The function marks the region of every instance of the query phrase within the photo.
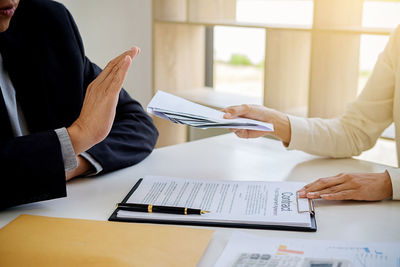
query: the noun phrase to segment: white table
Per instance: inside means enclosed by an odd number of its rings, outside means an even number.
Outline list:
[[[288,151],[277,141],[265,138],[247,140],[237,138],[233,133],[183,144],[157,149],[147,158],[138,165],[98,177],[76,179],[69,182],[67,187],[68,197],[59,199],[24,205],[0,211],[0,228],[21,214],[28,214],[61,217],[103,220],[107,220],[114,209],[116,203],[121,201],[140,177],[148,174],[181,177],[235,180],[296,181],[311,181],[317,178],[335,175],[340,172],[379,172],[390,167],[353,159],[331,159],[316,157],[297,151]],[[365,202],[347,201],[324,201],[320,200],[315,202],[317,225],[318,229],[316,233],[266,230],[240,230],[263,236],[314,239],[350,240],[369,241],[400,241],[400,201]],[[222,251],[234,228],[211,228],[217,230],[198,266],[212,266]]]

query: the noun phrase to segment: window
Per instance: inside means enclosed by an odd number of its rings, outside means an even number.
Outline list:
[[[216,26],[214,29],[214,87],[216,91],[238,94],[261,98],[263,94],[264,66],[265,42],[265,29],[256,29],[237,27],[230,27]]]
[[[358,86],[358,93],[360,93],[365,86],[368,79],[371,73],[379,55],[384,49],[389,39],[389,36],[373,35],[369,35],[363,34],[361,35],[360,52],[360,70]]]
[[[214,31],[213,52],[214,56],[213,65],[213,84],[207,84],[213,87],[216,91],[236,94],[259,98],[263,98],[264,80],[265,35],[265,29],[250,28],[242,27],[233,27],[215,26]],[[311,26],[313,18],[313,0],[237,0],[236,5],[236,21],[240,22],[257,23],[278,25],[294,25]],[[207,68],[211,67],[207,64]]]
[[[362,27],[381,28],[396,28],[400,23],[400,0],[376,1],[365,0],[363,7]],[[377,60],[378,56],[383,50],[389,39],[389,36],[367,35],[361,35],[360,54],[360,72],[358,88],[359,93],[364,87]]]
[[[363,14],[362,27],[373,27],[394,28],[400,24],[400,0],[384,0],[376,1],[365,0],[363,8]]]
[[[306,25],[312,26],[313,16],[313,0],[237,0],[236,16],[236,20],[242,22],[251,22],[258,23],[277,24]]]

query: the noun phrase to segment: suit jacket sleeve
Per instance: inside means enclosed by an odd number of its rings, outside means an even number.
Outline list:
[[[0,168],[1,172],[0,179],[0,209],[21,204],[62,197],[66,196],[65,175],[63,160],[59,140],[55,132],[51,130],[28,135],[0,141]]]

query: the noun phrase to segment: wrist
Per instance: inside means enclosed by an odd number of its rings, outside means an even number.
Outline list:
[[[69,134],[72,145],[77,156],[83,152],[86,151],[94,145],[94,144],[90,139],[86,133],[86,132],[79,124],[74,122],[71,126],[67,128],[68,134]]]
[[[279,112],[276,112],[275,118],[273,123],[274,125],[274,135],[278,138],[286,145],[290,144],[291,136],[291,132],[290,121],[287,115],[283,113]]]
[[[386,170],[382,173],[383,177],[383,180],[385,184],[384,188],[384,193],[386,198],[391,197],[393,197],[393,187],[390,175],[388,171]]]
[[[70,171],[66,172],[66,179],[67,181],[75,177],[83,175],[89,172],[92,166],[91,165],[86,159],[81,156],[77,156],[78,166],[78,167]]]

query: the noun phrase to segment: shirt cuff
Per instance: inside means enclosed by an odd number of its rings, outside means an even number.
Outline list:
[[[74,169],[78,167],[78,162],[71,142],[70,137],[66,128],[64,126],[63,128],[57,129],[55,131],[58,137],[61,147],[62,157],[63,155],[64,167],[65,171],[69,171]]]
[[[400,169],[396,168],[398,169],[387,169],[388,172],[390,176],[392,184],[392,191],[393,193],[392,198],[395,200],[400,200]]]
[[[284,144],[287,149],[290,150],[301,150],[301,148],[305,146],[304,142],[309,139],[308,138],[309,126],[306,118],[298,117],[290,115],[288,115],[289,123],[290,121],[291,135],[291,139],[289,144]]]
[[[84,158],[93,166],[94,170],[93,169],[89,172],[84,174],[86,175],[84,176],[90,176],[95,175],[102,171],[103,169],[103,168],[99,162],[95,159],[88,153],[86,152],[84,152],[79,155],[82,156]]]

